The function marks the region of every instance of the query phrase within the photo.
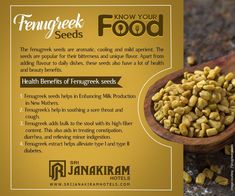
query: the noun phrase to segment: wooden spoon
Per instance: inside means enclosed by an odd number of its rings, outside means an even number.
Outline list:
[[[216,66],[220,66],[224,75],[229,72],[233,72],[235,75],[235,52],[228,55],[193,67],[185,68],[179,71],[170,74],[164,77],[153,84],[148,91],[144,103],[144,111],[146,119],[149,125],[154,132],[161,137],[167,140],[174,142],[180,143],[184,145],[184,150],[190,152],[204,153],[217,151],[223,148],[226,144],[230,143],[235,140],[235,122],[229,126],[222,132],[217,135],[211,137],[199,138],[192,138],[179,135],[172,133],[168,130],[164,128],[161,124],[157,122],[154,116],[153,102],[151,98],[157,92],[170,80],[176,83],[179,83],[183,77],[183,74],[185,71],[192,72],[195,70],[203,70],[204,66],[208,66],[212,68]]]

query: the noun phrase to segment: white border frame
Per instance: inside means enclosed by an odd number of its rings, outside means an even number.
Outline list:
[[[172,147],[167,145],[163,144],[156,140],[148,133],[143,125],[141,118],[140,119],[139,102],[140,96],[145,86],[153,77],[166,70],[172,69],[172,5],[168,4],[154,4],[140,5],[141,4],[134,5],[136,4],[129,5],[131,4],[125,5],[104,5],[100,4],[102,5],[10,5],[10,190],[13,191],[17,190],[22,191],[38,191],[36,190],[43,191],[74,191],[78,190],[79,191],[132,191],[151,192],[156,191],[154,192],[161,191],[172,191]],[[35,188],[37,189],[17,188],[13,188],[13,180],[12,159],[12,106],[12,7],[169,7],[170,9],[170,67],[167,68],[155,74],[148,79],[143,86],[139,94],[138,99],[137,109],[138,111],[138,115],[141,125],[146,133],[151,139],[157,143],[170,149],[170,153],[171,177],[171,184],[169,189],[156,189],[152,188],[144,189],[133,188],[129,189],[72,189],[54,189],[43,188],[41,189]]]

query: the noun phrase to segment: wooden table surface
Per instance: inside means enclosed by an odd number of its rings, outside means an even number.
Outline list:
[[[185,0],[184,17],[185,22],[184,24],[185,40],[184,46],[185,48],[184,53],[185,57],[184,62],[187,67],[187,62],[186,60],[187,56],[193,55],[197,58],[197,63],[202,63],[225,55],[235,50],[235,0]],[[225,155],[223,151],[219,151],[219,152],[207,154],[203,154],[185,153],[184,158],[184,169],[192,175],[194,181],[197,174],[203,171],[203,169],[211,164],[216,164],[222,167],[222,176],[231,179],[230,168],[231,159],[230,156]],[[206,180],[205,186],[199,186],[194,183],[184,185],[184,195],[187,196],[196,195],[231,196],[235,194],[235,192],[231,191],[230,185],[225,187],[218,185],[213,182]]]

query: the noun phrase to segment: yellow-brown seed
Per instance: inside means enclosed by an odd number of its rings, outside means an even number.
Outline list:
[[[211,92],[203,90],[204,91],[202,91],[199,93],[200,97],[204,99],[205,100],[209,101],[211,98]]]
[[[188,56],[187,59],[187,63],[191,66],[195,65],[196,63],[196,57],[192,55],[190,56]]]
[[[227,155],[231,155],[231,151],[232,145],[225,145],[224,149],[224,153]]]
[[[188,135],[188,131],[187,126],[183,123],[182,122],[179,126],[180,133],[184,136],[187,136]]]
[[[183,171],[183,178],[186,183],[191,183],[192,179],[192,178],[187,172]]]
[[[225,77],[226,82],[227,81],[231,81],[233,79],[234,75],[232,72],[229,72]]]
[[[209,116],[209,118],[213,120],[217,118],[219,115],[219,113],[217,112],[211,112]]]
[[[217,176],[215,179],[215,182],[220,185],[227,186],[229,184],[229,180],[226,178],[221,176]]]
[[[218,134],[218,130],[217,132],[216,128],[209,128],[211,129],[207,129],[206,132],[207,136],[213,136]]]
[[[228,115],[230,116],[225,116],[224,121],[225,126],[226,125],[230,125],[234,120],[234,115]]]
[[[203,185],[206,177],[204,173],[199,173],[196,178],[196,184]]]
[[[203,171],[203,172],[207,178],[211,180],[213,178],[214,172],[211,170],[207,168],[206,167]]]
[[[192,107],[196,105],[198,98],[194,95],[192,95],[189,100],[189,106]]]
[[[221,173],[221,168],[217,165],[212,165],[210,166],[210,170],[211,170],[216,173],[219,174]]]
[[[199,96],[197,103],[197,107],[200,109],[202,109],[208,105],[208,102],[204,99],[200,97]]]

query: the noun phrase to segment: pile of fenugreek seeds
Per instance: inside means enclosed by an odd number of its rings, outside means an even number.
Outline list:
[[[222,176],[221,177],[222,169],[217,165],[212,165],[214,164],[210,165],[210,168],[206,168],[200,173],[196,176],[195,183],[199,185],[204,185],[206,179],[210,180],[211,181],[213,180],[215,183],[220,185],[225,186],[229,185],[229,179]],[[183,172],[183,178],[185,183],[191,183],[192,181],[192,177],[190,176],[188,172],[184,171]],[[224,148],[224,153],[227,155],[231,156],[233,145],[226,145]]]
[[[235,115],[235,83],[234,74],[231,72],[225,75],[221,74],[221,68],[217,66],[213,69],[208,68],[210,67],[204,67],[204,70],[197,70],[192,73],[185,72],[181,83],[177,84],[170,81],[151,98],[154,103],[154,108],[155,112],[154,116],[158,122],[159,122],[172,133],[179,134],[190,137],[205,137],[213,136],[223,131],[225,127],[233,123]]]

